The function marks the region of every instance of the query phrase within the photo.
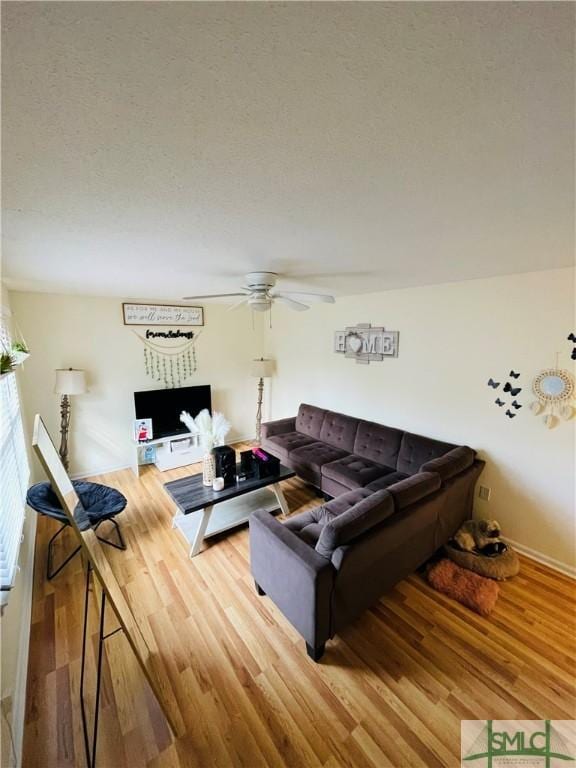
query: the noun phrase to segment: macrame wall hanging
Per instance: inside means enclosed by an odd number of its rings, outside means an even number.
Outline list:
[[[572,404],[575,389],[574,380],[569,371],[557,367],[543,370],[533,380],[533,391],[537,399],[529,405],[531,410],[535,416],[542,415],[544,423],[548,429],[552,429],[560,423],[560,419],[567,421],[573,417],[574,411]]]
[[[172,388],[179,387],[197,371],[197,361],[195,345],[199,332],[178,332],[159,333],[147,331],[144,337],[135,331],[133,331],[143,344],[144,365],[146,374],[155,380],[163,383],[166,388]],[[167,341],[156,341],[151,338],[162,337]]]

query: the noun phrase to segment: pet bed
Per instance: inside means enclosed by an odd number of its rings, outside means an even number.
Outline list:
[[[499,585],[494,581],[478,575],[460,566],[448,559],[444,558],[430,567],[427,574],[428,581],[433,588],[466,606],[483,616],[488,616],[495,606],[499,592]]]
[[[517,575],[519,573],[520,565],[518,556],[516,552],[508,546],[506,550],[499,555],[491,556],[486,556],[476,553],[461,550],[448,544],[444,547],[444,551],[447,557],[458,565],[471,571],[481,576],[500,581],[502,581]]]

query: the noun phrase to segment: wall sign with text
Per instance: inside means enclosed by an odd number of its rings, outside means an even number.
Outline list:
[[[354,360],[361,364],[367,364],[371,361],[381,361],[386,357],[397,357],[398,349],[399,331],[387,331],[382,327],[373,327],[369,324],[358,324],[357,326],[349,327],[342,331],[336,331],[334,341],[334,351]]]
[[[204,326],[203,308],[184,305],[172,305],[129,303],[122,303],[124,325],[171,326]]]

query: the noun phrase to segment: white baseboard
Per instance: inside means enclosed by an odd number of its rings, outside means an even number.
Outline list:
[[[124,470],[133,468],[131,464],[125,464],[121,465],[109,466],[78,473],[70,474],[70,478],[73,480],[80,480]],[[254,436],[248,437],[235,437],[230,444],[233,445],[237,443],[249,443],[254,441]]]
[[[121,471],[127,469],[131,469],[131,464],[123,465],[110,466],[106,467],[78,473],[71,474],[69,475],[72,480],[80,480],[89,478],[100,475],[112,473],[117,471]]]
[[[506,537],[502,537],[504,541],[510,544],[517,551],[527,557],[535,561],[561,573],[573,579],[576,579],[576,567],[557,560],[547,555],[541,553],[522,544]]]

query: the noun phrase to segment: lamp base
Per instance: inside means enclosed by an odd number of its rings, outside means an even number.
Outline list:
[[[258,398],[257,402],[256,423],[256,429],[255,436],[254,445],[260,445],[261,441],[261,430],[262,412],[263,390],[264,382],[262,376],[258,383]]]
[[[70,399],[68,395],[64,394],[61,398],[61,424],[60,428],[61,440],[59,451],[59,456],[66,471],[68,471],[69,466],[68,451],[68,439],[70,420]]]

